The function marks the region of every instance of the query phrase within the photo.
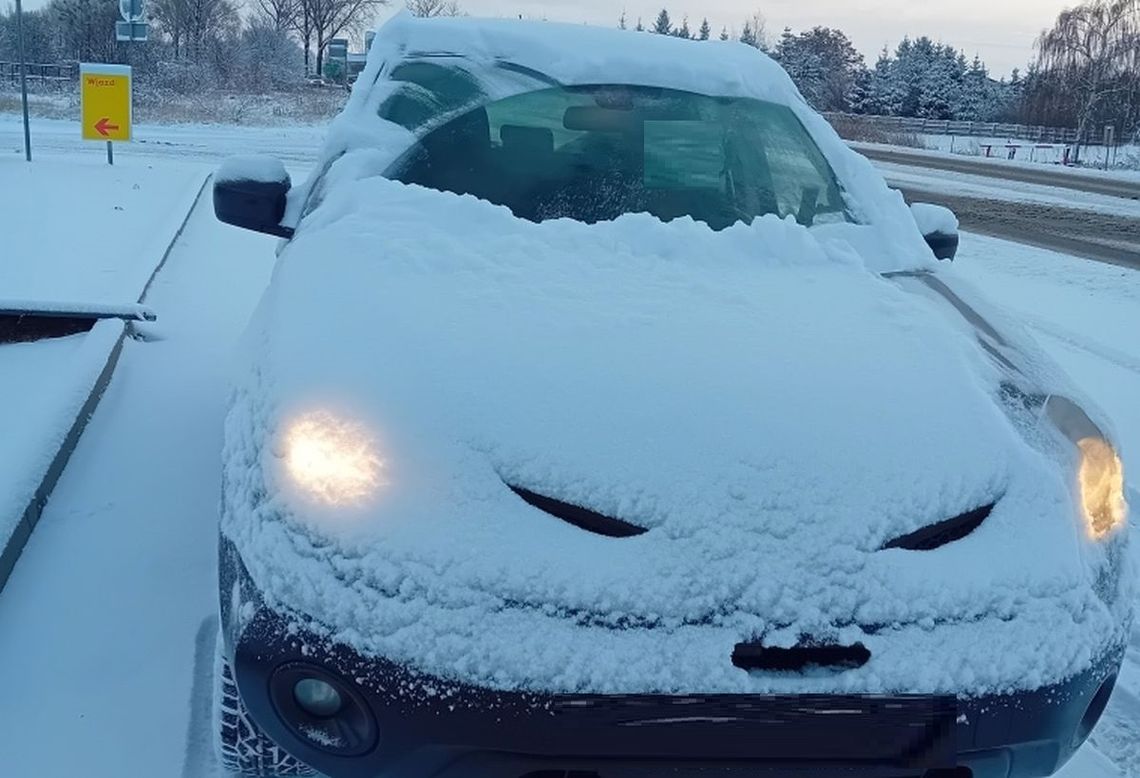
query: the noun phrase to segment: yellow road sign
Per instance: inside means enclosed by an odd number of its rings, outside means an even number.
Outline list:
[[[130,141],[132,128],[131,67],[122,65],[86,63],[80,65],[82,139],[88,140]]]

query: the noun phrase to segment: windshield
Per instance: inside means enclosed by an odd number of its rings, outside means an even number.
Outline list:
[[[389,176],[403,182],[476,197],[510,208],[518,217],[534,221],[568,218],[589,223],[610,220],[627,213],[649,213],[665,221],[687,216],[719,229],[769,214],[793,218],[805,225],[849,220],[835,176],[802,124],[787,106],[746,98],[719,98],[672,90],[634,86],[594,86],[538,90],[480,106],[424,134],[418,144],[395,165]],[[384,118],[407,124],[407,100],[389,102],[381,111]]]

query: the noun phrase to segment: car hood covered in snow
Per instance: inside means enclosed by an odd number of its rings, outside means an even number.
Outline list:
[[[1092,586],[1103,551],[1084,537],[1073,494],[1073,449],[1032,412],[1006,409],[1000,400],[1001,368],[978,346],[975,330],[931,301],[869,271],[849,244],[770,216],[716,233],[699,223],[629,215],[611,223],[521,222],[502,207],[373,178],[334,190],[285,253],[248,336],[249,363],[227,421],[224,525],[269,603],[315,619],[343,642],[433,671],[504,684],[585,690],[763,690],[789,682],[742,673],[725,660],[735,641],[859,640],[880,653],[905,644],[889,663],[818,684],[877,690],[1028,685],[1081,669],[1120,630],[1120,618]],[[314,413],[350,420],[373,439],[383,461],[383,483],[361,504],[321,506],[290,481],[284,462],[290,423]],[[595,535],[531,507],[505,485],[512,484],[648,528],[642,536],[619,539]],[[894,537],[994,502],[989,519],[969,537],[933,552],[879,550]],[[912,631],[911,644],[886,639],[891,629]],[[929,661],[957,644],[960,654]]]

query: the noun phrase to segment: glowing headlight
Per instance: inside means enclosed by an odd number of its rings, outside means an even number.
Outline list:
[[[315,500],[330,505],[342,505],[361,501],[372,495],[382,483],[383,462],[370,435],[361,425],[340,419],[324,412],[314,412],[301,417],[290,424],[285,434],[285,467],[291,479]]]
[[[1079,478],[1082,506],[1090,534],[1095,539],[1104,539],[1123,526],[1127,519],[1128,508],[1124,495],[1123,467],[1121,461],[1111,445],[1101,438],[1087,436],[1078,442],[1081,455]]]

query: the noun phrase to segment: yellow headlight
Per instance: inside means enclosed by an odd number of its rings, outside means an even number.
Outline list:
[[[384,466],[373,439],[364,427],[356,423],[343,420],[325,412],[313,412],[299,418],[290,424],[285,435],[285,463],[288,474],[297,485],[316,501],[330,505],[342,505],[360,502],[372,495],[381,485]]]
[[[1128,509],[1124,494],[1124,480],[1121,460],[1111,445],[1101,438],[1087,436],[1078,442],[1082,457],[1079,472],[1079,481],[1083,511],[1090,535],[1098,540],[1108,537],[1124,525],[1127,519]]]

